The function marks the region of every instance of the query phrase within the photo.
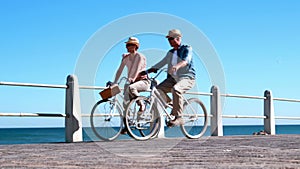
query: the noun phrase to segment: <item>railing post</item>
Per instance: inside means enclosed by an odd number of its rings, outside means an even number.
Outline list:
[[[74,75],[69,75],[67,78],[66,100],[65,107],[66,118],[65,119],[65,136],[66,142],[79,142],[83,141],[82,128],[81,110],[80,101],[79,89],[78,80],[76,76]]]
[[[162,114],[161,112],[160,115],[161,116],[160,119],[160,125],[161,123],[158,133],[157,138],[165,138],[165,130],[164,132],[165,128],[165,124],[164,126],[165,122],[165,119],[163,115]]]
[[[211,121],[211,136],[223,136],[223,125],[222,120],[221,103],[220,92],[218,86],[212,86],[211,91],[212,94],[211,99],[211,116],[212,114]]]
[[[275,117],[274,112],[273,97],[271,91],[267,90],[264,93],[264,97],[266,97],[266,99],[264,101],[264,116],[266,116],[266,118],[264,120],[264,129],[268,134],[275,135]]]
[[[160,124],[161,124],[159,129],[158,131],[158,135],[155,137],[160,138],[165,138],[165,124],[164,126],[165,122],[164,113],[163,113],[164,111],[161,106],[157,101],[155,101],[153,106],[156,107],[158,112],[159,112],[158,115],[160,119],[158,120],[160,120]],[[161,96],[159,92],[157,93],[155,93],[159,96]]]

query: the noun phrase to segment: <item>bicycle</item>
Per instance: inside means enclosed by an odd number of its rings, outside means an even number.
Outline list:
[[[166,123],[175,118],[167,112],[167,108],[173,109],[172,105],[166,103],[164,99],[160,97],[158,89],[156,88],[157,84],[156,78],[164,71],[167,69],[161,69],[157,74],[157,75],[151,78],[148,77],[151,82],[150,96],[140,96],[130,101],[125,114],[125,125],[130,136],[137,140],[147,140],[154,137],[158,134],[159,129],[162,124],[161,123],[162,114],[164,113],[166,117]],[[197,98],[191,98],[187,99],[183,96],[184,100],[183,113],[184,124],[180,126],[182,132],[187,138],[194,139],[199,138],[204,135],[207,128],[208,122],[208,117],[206,109],[203,103]],[[139,111],[139,104],[142,103],[145,105],[145,110],[142,112]],[[162,110],[162,112],[158,111],[159,106]],[[141,132],[136,132],[137,129]]]
[[[124,125],[124,114],[125,110],[124,106],[127,107],[123,104],[124,100],[123,94],[119,94],[107,99],[103,99],[97,102],[96,103],[93,107],[91,112],[90,121],[92,130],[97,137],[105,141],[112,141],[116,139],[121,133],[122,129],[127,128],[129,127],[125,126]],[[117,84],[119,85],[124,81],[128,82],[128,78],[124,77],[123,76]],[[144,135],[143,131],[139,130],[142,135]],[[126,89],[126,85],[125,84],[124,90]]]
[[[111,98],[105,99],[103,99],[97,102],[96,103],[93,107],[91,113],[90,120],[92,129],[95,135],[99,138],[106,141],[112,141],[116,139],[120,134],[123,127],[124,122],[123,121],[123,113],[125,110],[122,104],[123,104],[124,98],[122,94],[117,94]],[[122,77],[118,83],[118,86],[122,81],[126,80],[129,80],[125,77]]]

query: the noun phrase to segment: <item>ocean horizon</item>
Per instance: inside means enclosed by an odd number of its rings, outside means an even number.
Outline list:
[[[49,143],[56,143],[65,142],[65,128],[61,127],[53,128],[0,128],[0,145],[15,144],[28,144]],[[223,128],[223,136],[246,135],[253,135],[253,133],[258,132],[265,129],[263,125],[225,125]],[[276,125],[276,134],[300,134],[300,125]],[[95,136],[90,128],[83,128],[83,141],[85,142],[98,141],[102,141]],[[184,137],[179,127],[169,128],[165,127],[165,137]],[[127,135],[120,135],[116,140],[133,139]],[[210,128],[208,127],[207,131],[203,137],[207,137],[210,136]]]

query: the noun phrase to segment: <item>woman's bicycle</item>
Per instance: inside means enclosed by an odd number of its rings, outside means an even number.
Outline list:
[[[103,99],[97,102],[93,107],[91,113],[90,119],[91,127],[95,135],[99,138],[106,141],[111,141],[117,138],[120,134],[123,128],[123,114],[125,110],[123,104],[124,98],[122,94],[117,94],[111,98],[105,99]],[[122,82],[126,80],[127,82],[127,77],[122,77],[118,83],[119,86],[121,82]]]
[[[157,75],[149,79],[151,82],[151,87],[150,96],[140,96],[132,100],[129,104],[126,110],[125,117],[125,121],[128,132],[130,136],[137,140],[147,140],[157,135],[159,131],[160,126],[165,124],[161,124],[161,119],[164,115],[166,118],[166,123],[175,118],[167,112],[167,108],[173,109],[172,105],[166,103],[164,99],[160,95],[158,90],[156,89],[157,83],[156,78],[166,69],[161,69],[157,74]],[[203,103],[197,98],[191,98],[187,99],[184,97],[185,102],[183,108],[183,114],[184,124],[180,126],[181,130],[186,137],[191,139],[200,138],[205,132],[207,128],[208,122],[208,118],[206,109]],[[142,103],[146,106],[144,111],[140,111],[140,104]]]
[[[92,130],[97,137],[105,141],[112,141],[116,139],[121,133],[122,129],[124,129],[124,113],[126,109],[126,104],[124,104],[124,97],[122,93],[121,93],[109,98],[100,100],[94,105],[91,112],[90,121]],[[119,86],[123,81],[124,81],[128,82],[128,78],[124,77],[122,77],[118,83]],[[141,135],[145,135],[144,130],[140,129],[137,131],[139,131]],[[124,91],[127,87],[127,85],[124,85]],[[126,125],[132,125],[130,123]],[[130,127],[125,127],[128,128]]]

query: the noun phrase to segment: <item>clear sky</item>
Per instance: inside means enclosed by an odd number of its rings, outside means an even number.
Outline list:
[[[207,37],[217,53],[225,75],[226,93],[256,96],[263,96],[264,90],[271,90],[274,97],[300,99],[300,82],[299,78],[300,52],[300,1],[296,0],[255,0],[243,1],[239,0],[185,1],[171,0],[129,1],[63,0],[0,0],[0,81],[9,82],[18,82],[52,84],[65,84],[67,75],[74,74],[77,62],[82,50],[87,42],[95,33],[111,23],[130,15],[153,12],[178,17],[192,24]],[[0,112],[64,112],[65,91],[61,89],[45,89],[25,88],[6,86],[0,86]],[[226,115],[263,115],[263,102],[259,100],[236,99],[226,98],[223,110]],[[53,126],[64,126],[64,120],[51,118],[22,118],[0,117],[0,127]],[[111,59],[111,70],[107,72],[98,70],[94,85],[103,85],[107,80],[111,80],[115,70],[119,64],[121,54],[125,52],[123,41],[119,41],[107,54],[107,58]],[[141,52],[151,48],[158,48],[165,53],[170,48],[164,36],[137,35],[141,41]],[[275,116],[300,116],[299,109],[300,103],[287,103],[275,101]],[[201,92],[209,92],[212,84],[205,68],[199,62],[198,67],[198,87]],[[224,124],[262,124],[262,120],[242,119],[224,119]],[[279,123],[291,123],[300,124],[300,121],[290,121],[278,120]],[[136,24],[145,24],[149,21],[145,20]],[[120,32],[127,29],[125,27],[119,27]],[[114,38],[126,40],[126,37],[115,37]],[[165,27],[162,22],[156,27]],[[165,34],[173,27],[167,27]],[[190,44],[195,48],[197,44]],[[99,43],[99,48],[104,45]],[[210,99],[204,97],[204,101]]]

